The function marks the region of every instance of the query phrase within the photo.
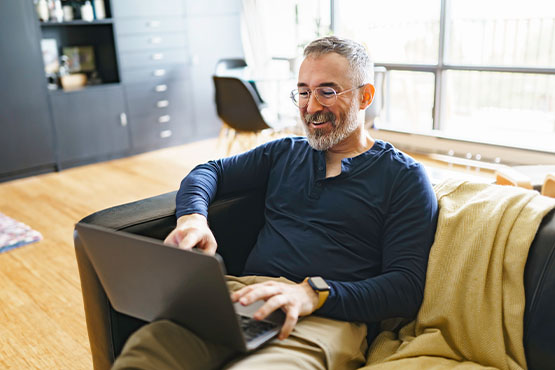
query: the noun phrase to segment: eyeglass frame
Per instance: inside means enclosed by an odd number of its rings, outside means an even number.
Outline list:
[[[298,96],[299,89],[298,88],[291,91],[290,97],[294,105],[300,108],[304,108],[309,105],[310,98],[312,94],[315,90],[326,88],[331,89],[335,94],[335,101],[331,104],[325,104],[319,101],[318,94],[315,95],[316,99],[320,105],[327,107],[331,107],[337,103],[337,97],[344,94],[361,88],[367,85],[367,82],[357,87],[354,87],[350,89],[342,91],[338,93],[333,87],[329,86],[319,86],[313,89],[314,90],[308,89],[309,96],[306,100],[306,104],[302,106],[295,101],[295,92]]]

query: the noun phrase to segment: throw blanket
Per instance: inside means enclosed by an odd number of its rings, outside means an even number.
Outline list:
[[[541,196],[536,192],[513,187],[449,180],[435,187],[439,205],[439,219],[434,243],[431,249],[423,302],[416,320],[402,328],[398,333],[382,332],[373,343],[369,351],[366,369],[396,369],[479,368],[520,369],[527,368],[523,343],[523,320],[525,300],[523,274],[529,248],[544,215],[555,206],[555,199]]]

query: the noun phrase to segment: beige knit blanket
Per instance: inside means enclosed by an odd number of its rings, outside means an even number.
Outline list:
[[[523,277],[528,251],[543,216],[555,206],[555,199],[540,196],[537,192],[511,187],[449,180],[434,187],[439,203],[439,216],[435,241],[431,249],[423,302],[416,320],[402,328],[398,333],[382,332],[370,347],[366,369],[441,369],[445,368],[472,369],[478,368],[521,369],[527,368],[523,343],[523,320],[525,300]]]

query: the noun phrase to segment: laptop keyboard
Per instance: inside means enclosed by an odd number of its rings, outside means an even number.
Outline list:
[[[264,321],[259,321],[249,317],[237,315],[246,340],[247,342],[277,327],[278,325],[270,322]]]

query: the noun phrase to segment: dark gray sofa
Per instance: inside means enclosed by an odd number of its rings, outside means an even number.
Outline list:
[[[555,369],[555,211],[551,211],[543,220],[531,247],[525,271],[526,308],[524,319],[524,342],[529,369]],[[94,365],[95,369],[109,369],[130,334],[145,323],[141,320],[116,312],[111,306],[76,233],[74,233],[75,248],[81,281],[87,325]],[[256,239],[257,234],[263,223],[264,193],[261,189],[244,194],[236,194],[215,200],[209,210],[209,223],[218,243],[218,253],[223,257],[228,274],[240,274],[245,260]],[[80,221],[163,240],[168,233],[175,227],[175,192],[173,192],[99,211]]]

